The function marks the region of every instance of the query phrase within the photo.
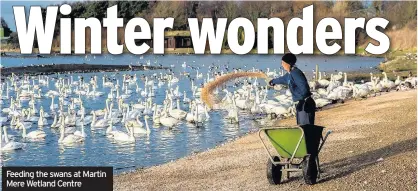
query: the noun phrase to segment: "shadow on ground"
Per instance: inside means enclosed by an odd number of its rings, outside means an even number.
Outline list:
[[[378,159],[383,157],[383,159],[403,153],[412,151],[416,151],[417,147],[417,141],[416,137],[414,138],[394,143],[390,145],[383,147],[379,149],[367,152],[354,156],[322,164],[320,169],[330,174],[321,178],[319,182],[325,182],[331,180],[340,178],[348,175],[352,173],[363,169],[376,164],[379,163]]]

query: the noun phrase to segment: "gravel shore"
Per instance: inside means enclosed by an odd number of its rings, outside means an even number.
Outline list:
[[[304,184],[301,174],[295,173],[281,185],[269,185],[266,176],[266,168],[267,156],[258,139],[257,134],[253,133],[205,152],[190,156],[165,164],[120,175],[114,177],[114,190],[121,190],[417,190],[416,178],[417,122],[417,94],[416,90],[401,92],[392,92],[359,101],[352,100],[334,107],[317,113],[316,123],[333,131],[320,154],[322,174],[318,184],[311,186]],[[280,125],[295,125],[295,118],[280,121]]]

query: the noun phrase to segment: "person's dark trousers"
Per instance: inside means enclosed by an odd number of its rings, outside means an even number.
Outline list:
[[[304,100],[299,101],[297,105],[296,106],[296,115],[297,123],[299,126],[304,125],[309,125],[307,124],[314,125],[315,117],[316,104],[314,100],[310,97],[309,97]]]
[[[316,104],[314,100],[310,97],[307,98],[297,103],[296,108],[296,112],[297,124],[302,128],[304,132],[306,145],[307,149],[307,153],[310,154],[310,160],[309,162],[311,167],[315,166],[317,171],[317,163],[319,166],[318,150],[320,142],[322,135],[323,127],[317,126],[314,125],[315,117]]]
[[[319,150],[320,141],[322,136],[322,132],[324,128],[319,126],[313,125],[307,124],[309,125],[302,125],[301,128],[303,129],[305,137],[306,146],[307,152],[310,156],[308,161],[309,165],[313,171],[310,171],[313,173],[319,175],[320,170],[319,165],[319,160],[318,153],[319,155],[318,148]]]

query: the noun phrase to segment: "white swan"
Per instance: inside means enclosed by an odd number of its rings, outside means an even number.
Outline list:
[[[186,116],[187,114],[188,113],[184,111],[179,108],[179,100],[177,100],[178,105],[177,103],[178,108],[177,109],[173,109],[173,106],[172,99],[170,99],[170,103],[169,112],[170,116],[171,116],[176,119],[179,120],[184,119]]]
[[[321,72],[317,72],[319,73],[319,76],[318,81],[317,81],[320,87],[324,87],[324,88],[328,86],[330,82],[331,81],[325,80],[327,79],[322,79],[322,77]]]
[[[108,124],[106,119],[97,120],[96,114],[93,111],[93,118],[91,123],[91,127],[94,128],[103,128],[107,126]]]
[[[232,100],[233,104],[231,108],[229,108],[227,117],[226,118],[230,120],[231,123],[239,123],[238,112],[238,110],[234,99]]]
[[[127,127],[126,129],[128,133],[125,133],[121,131],[117,131],[111,130],[112,126],[109,126],[110,130],[108,131],[107,131],[109,135],[111,135],[112,138],[117,141],[124,142],[135,142],[134,131],[130,131]]]
[[[58,141],[58,143],[65,144],[79,143],[84,141],[84,137],[75,135],[76,134],[70,134],[66,136],[65,135],[65,129],[64,121],[62,121],[60,128],[60,137]]]
[[[3,126],[3,130],[5,135],[4,136],[4,141],[3,138],[1,128],[0,129],[0,149],[3,151],[9,151],[23,149],[25,146],[25,144],[20,142],[10,141],[8,137],[6,126]]]
[[[162,125],[167,127],[171,128],[178,124],[179,122],[180,121],[172,117],[168,116],[167,107],[167,106],[165,103],[163,111],[160,116],[159,120]]]
[[[23,138],[34,139],[44,139],[46,137],[46,133],[42,130],[35,130],[28,133],[27,134],[26,128],[23,127],[22,136]],[[19,123],[19,125],[24,125],[21,123]]]
[[[142,129],[143,125],[143,124],[139,119],[139,115],[137,115],[135,119],[135,120],[126,121],[125,123],[125,127],[126,126],[129,128],[135,128],[135,132],[137,128],[138,129]]]
[[[144,118],[146,129],[142,128],[136,128],[133,130],[135,134],[145,134],[149,135],[151,131],[150,130],[148,123],[149,116],[147,115],[145,115]]]
[[[48,125],[47,119],[44,117],[44,112],[42,107],[41,106],[40,112],[40,116],[38,120],[38,126],[43,126]]]
[[[82,116],[82,120],[80,124],[81,124],[81,131],[76,130],[74,133],[74,135],[82,137],[86,137],[86,135],[84,129],[84,116]]]

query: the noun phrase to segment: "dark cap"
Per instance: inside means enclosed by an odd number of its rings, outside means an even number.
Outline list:
[[[295,55],[291,53],[287,53],[282,57],[282,61],[283,61],[292,66],[295,65],[295,64],[297,60]]]

